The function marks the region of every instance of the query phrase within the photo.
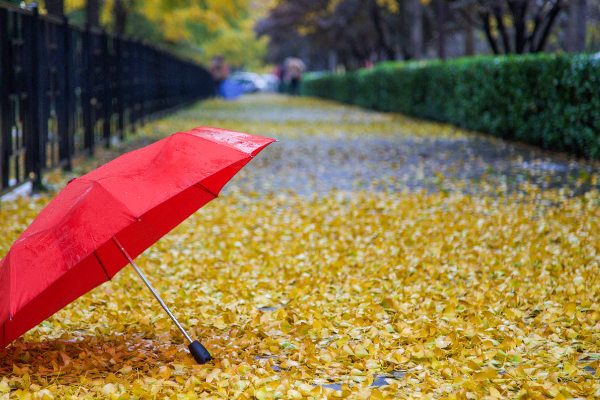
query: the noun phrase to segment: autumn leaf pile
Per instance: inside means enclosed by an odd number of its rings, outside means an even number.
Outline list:
[[[184,326],[210,350],[216,360],[200,367],[192,360],[182,337],[130,267],[73,303],[0,352],[0,397],[9,399],[96,398],[334,399],[439,398],[461,399],[500,398],[597,398],[600,394],[597,376],[600,356],[599,251],[599,196],[595,188],[571,197],[568,188],[542,190],[537,184],[524,182],[515,190],[500,191],[470,182],[472,190],[398,190],[371,184],[361,190],[329,190],[301,196],[286,188],[264,189],[260,184],[271,180],[268,165],[287,144],[306,134],[345,140],[344,133],[402,140],[414,137],[445,137],[456,141],[473,135],[440,125],[364,111],[315,100],[258,96],[231,103],[210,101],[145,128],[140,137],[146,140],[201,125],[211,125],[274,137],[280,140],[246,166],[221,197],[208,204],[136,260]],[[50,198],[52,194],[0,203],[2,256]],[[71,174],[51,173],[47,182],[59,190],[72,175],[94,168],[89,159]],[[98,154],[100,163],[115,155],[105,151]],[[281,174],[301,174],[291,167],[277,171]],[[316,118],[303,121],[303,112]]]

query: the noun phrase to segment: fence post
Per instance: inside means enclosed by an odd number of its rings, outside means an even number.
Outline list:
[[[106,142],[105,147],[110,147],[111,126],[112,96],[111,90],[112,82],[110,73],[109,56],[108,35],[104,30],[100,36],[102,68],[103,83],[103,95],[101,100],[103,120],[103,137]]]
[[[0,193],[4,188],[8,187],[9,181],[8,149],[10,145],[10,134],[11,128],[9,120],[10,108],[10,102],[9,93],[10,87],[9,76],[12,63],[9,38],[8,15],[8,10],[0,7]]]
[[[141,108],[140,113],[140,127],[143,127],[146,122],[146,117],[148,113],[148,84],[149,76],[148,72],[149,64],[149,60],[148,53],[149,51],[147,47],[143,47],[142,42],[138,42],[137,46],[140,52],[140,56],[138,60],[140,73],[139,74],[140,100],[140,104]]]
[[[30,28],[31,30],[31,63],[30,67],[31,77],[29,96],[29,127],[30,125],[28,148],[27,154],[29,155],[30,165],[30,172],[34,173],[33,180],[33,189],[37,191],[42,188],[41,176],[42,166],[42,159],[41,155],[42,149],[42,144],[41,109],[40,105],[43,95],[40,85],[40,78],[41,74],[40,67],[39,19],[38,8],[36,4],[31,6],[32,15]]]
[[[92,106],[91,102],[93,94],[93,82],[91,82],[94,70],[93,56],[93,52],[91,48],[91,26],[86,23],[83,35],[83,42],[82,46],[83,58],[85,61],[85,82],[83,82],[82,98],[84,134],[84,148],[91,154],[93,154],[94,144],[94,138],[93,125],[91,111]]]
[[[118,81],[116,85],[117,108],[116,110],[118,117],[117,128],[119,132],[119,137],[121,141],[125,138],[124,127],[124,113],[125,109],[124,100],[124,84],[125,80],[124,71],[123,39],[120,35],[114,38],[114,42],[116,54],[116,59],[117,65],[116,69]]]
[[[74,153],[74,133],[73,128],[70,123],[70,119],[71,93],[71,64],[73,59],[71,51],[71,40],[68,22],[68,18],[63,15],[62,20],[63,37],[62,66],[63,71],[61,72],[64,79],[60,91],[62,92],[61,101],[58,106],[59,122],[58,121],[59,136],[61,140],[60,145],[59,158],[66,161],[65,170],[70,171],[72,168],[72,156]]]
[[[142,88],[140,76],[142,75],[142,64],[141,59],[142,55],[140,43],[139,39],[134,38],[131,44],[131,49],[133,56],[130,65],[130,75],[132,83],[130,93],[132,93],[131,97],[132,101],[131,103],[132,113],[132,130],[135,130],[143,125],[142,116],[143,118],[143,106],[142,101],[143,97],[142,92]]]

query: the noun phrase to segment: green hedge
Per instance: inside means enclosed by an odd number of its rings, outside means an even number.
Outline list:
[[[344,74],[310,75],[303,81],[302,94],[327,98],[378,110],[398,112],[417,117],[454,124],[464,128],[531,143],[549,149],[571,152],[577,155],[600,159],[600,61],[591,56],[583,55],[574,56],[541,54],[537,55],[465,58],[449,61],[432,61],[384,63],[371,70],[361,70]]]

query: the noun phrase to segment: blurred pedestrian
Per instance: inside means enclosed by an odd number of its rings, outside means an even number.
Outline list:
[[[212,76],[215,84],[214,91],[214,95],[218,97],[222,97],[221,88],[222,83],[226,80],[230,73],[229,67],[224,61],[223,56],[219,55],[215,55],[212,60],[211,64],[209,68],[209,72]]]
[[[284,67],[285,65],[286,76],[289,81],[289,93],[292,95],[299,95],[300,84],[302,76],[306,69],[305,65],[301,59],[292,57],[290,57],[285,60]]]
[[[285,91],[285,68],[284,63],[280,63],[275,66],[273,73],[276,75],[279,80],[277,88],[278,93],[284,93]]]

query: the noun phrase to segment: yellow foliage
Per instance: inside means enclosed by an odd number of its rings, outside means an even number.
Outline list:
[[[147,0],[141,3],[135,1],[134,9],[129,9],[130,13],[136,11],[153,23],[160,32],[166,42],[176,45],[185,45],[200,49],[201,60],[208,63],[215,54],[223,54],[227,56],[226,61],[237,67],[248,65],[256,66],[260,64],[266,48],[266,39],[257,40],[252,27],[256,21],[268,10],[269,3],[259,2],[251,0],[209,0],[202,2],[187,0]],[[113,14],[114,0],[104,0],[100,12],[102,26],[110,26],[113,22]],[[79,9],[85,9],[85,0],[66,0],[65,9],[67,13]],[[208,36],[195,37],[193,26],[201,26]],[[188,56],[195,56],[193,52],[188,52]]]
[[[389,11],[393,13],[398,13],[399,11],[399,7],[398,0],[377,0],[377,3],[379,7],[384,7]],[[420,0],[421,3],[425,6],[430,5],[428,4],[432,1],[430,0]]]
[[[203,61],[208,63],[213,56],[217,54],[223,55],[227,63],[235,67],[239,67],[254,68],[258,67],[266,51],[267,38],[263,37],[257,40],[251,28],[238,30],[224,30],[213,39],[206,41],[203,46],[204,54],[201,58]],[[248,20],[246,24],[251,23]]]
[[[65,13],[67,14],[75,10],[82,9],[84,9],[86,5],[86,0],[64,0],[64,5]]]
[[[398,13],[399,11],[399,6],[397,0],[377,0],[377,3],[379,7],[384,7],[388,10],[393,13]]]
[[[340,2],[342,0],[330,0],[327,6],[327,10],[329,13],[333,13]]]

